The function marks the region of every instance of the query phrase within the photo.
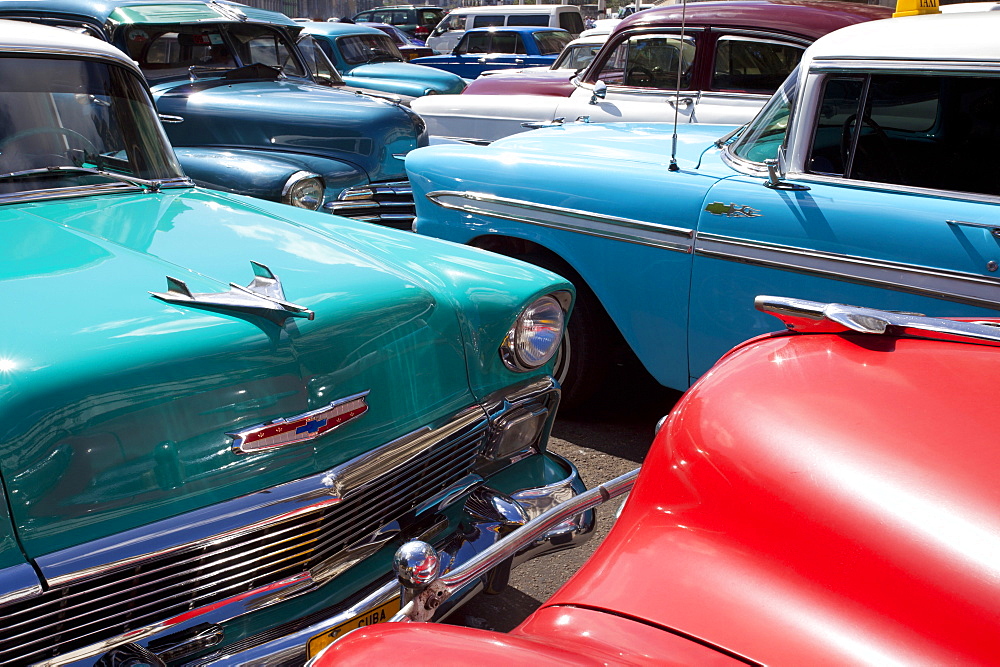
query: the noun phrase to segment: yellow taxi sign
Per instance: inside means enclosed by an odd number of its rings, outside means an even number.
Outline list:
[[[896,8],[891,17],[913,16],[916,15],[940,13],[938,0],[897,0]]]

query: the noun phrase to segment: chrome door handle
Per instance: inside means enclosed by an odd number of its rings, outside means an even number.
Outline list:
[[[689,97],[677,97],[673,98],[668,98],[667,102],[673,106],[682,105],[685,107],[690,107],[694,102],[693,98]]]
[[[524,63],[524,61],[525,60],[519,58],[515,59],[515,64],[519,64],[519,65]]]
[[[478,61],[479,64],[485,64],[486,62],[486,58],[482,57],[484,58],[479,58]]]

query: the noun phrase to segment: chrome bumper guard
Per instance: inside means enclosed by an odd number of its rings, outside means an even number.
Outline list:
[[[434,552],[439,571],[449,571],[439,580],[453,583],[447,605],[436,605],[439,621],[469,598],[483,589],[483,578],[509,558],[515,565],[541,555],[577,546],[589,538],[594,526],[593,513],[588,511],[605,500],[621,495],[631,487],[631,481],[625,486],[617,485],[612,492],[602,495],[604,487],[581,493],[575,489],[582,484],[573,463],[549,453],[563,463],[571,472],[565,479],[544,487],[523,490],[509,496],[483,488],[466,503],[467,510],[478,519],[475,530],[453,534],[440,548],[426,547]],[[188,663],[187,666],[237,666],[266,667],[278,664],[300,664],[305,661],[310,640],[358,616],[363,615],[400,596],[408,597],[397,576],[349,607],[338,610],[321,621],[245,650],[222,651]],[[505,537],[513,523],[518,523],[516,544]],[[560,511],[562,507],[572,505],[568,511]],[[586,503],[577,502],[580,498],[589,499]],[[560,503],[545,511],[553,503]],[[470,539],[467,534],[478,535]],[[572,499],[559,502],[568,496]],[[400,620],[398,615],[390,620]]]

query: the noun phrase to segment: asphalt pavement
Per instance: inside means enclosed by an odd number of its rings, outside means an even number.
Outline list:
[[[658,386],[641,371],[620,368],[595,402],[575,415],[558,415],[549,449],[572,461],[578,468],[585,483],[589,488],[640,466],[651,443],[657,421],[671,409],[679,394]],[[617,499],[598,507],[597,527],[591,539],[581,547],[537,558],[522,565],[513,572],[508,588],[498,595],[480,594],[454,613],[448,622],[455,624],[507,632],[517,625],[563,584],[593,552],[607,533],[623,500]]]

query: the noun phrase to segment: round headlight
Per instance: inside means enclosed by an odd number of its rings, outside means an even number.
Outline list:
[[[551,360],[557,351],[563,335],[565,322],[565,314],[559,302],[553,296],[545,296],[538,299],[523,310],[504,342],[502,356],[506,365],[514,371],[528,371],[539,367]]]
[[[294,206],[311,210],[318,210],[324,201],[324,182],[317,174],[305,172],[296,172],[287,181],[282,192],[282,202]]]

